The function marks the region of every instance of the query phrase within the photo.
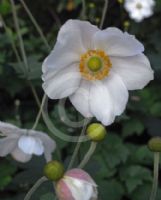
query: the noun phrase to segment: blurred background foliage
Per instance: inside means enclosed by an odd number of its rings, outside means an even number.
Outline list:
[[[150,137],[156,135],[161,136],[161,48],[160,35],[161,37],[161,0],[157,0],[153,16],[140,23],[136,23],[130,19],[123,6],[122,1],[110,0],[108,11],[103,28],[110,26],[115,26],[134,34],[145,44],[145,53],[150,59],[153,68],[155,72],[155,80],[150,83],[144,90],[131,92],[129,102],[125,112],[120,118],[119,116],[114,124],[107,128],[108,134],[105,141],[100,144],[91,160],[85,169],[90,173],[97,182],[100,195],[99,200],[148,200],[152,182],[153,155],[148,149],[146,145]],[[48,55],[49,51],[48,43],[45,45],[30,18],[19,0],[15,1],[20,29],[19,34],[16,29],[12,11],[13,11],[11,4],[9,0],[0,0],[0,120],[12,123],[21,127],[31,128],[37,114],[39,101],[43,97],[41,74],[41,64],[44,58]],[[25,164],[18,163],[9,156],[6,158],[0,158],[0,199],[7,200],[22,200],[25,194],[37,179],[42,176],[42,170],[45,162],[42,157],[34,157],[29,163]],[[58,30],[67,19],[81,18],[81,0],[35,0],[25,0],[25,2],[41,28],[49,44],[51,49],[54,45]],[[75,144],[65,142],[51,134],[44,124],[42,119],[38,125],[38,129],[45,131],[56,140],[61,152],[52,154],[54,159],[61,159],[67,165],[75,147]],[[55,126],[65,133],[72,135],[79,135],[81,130],[69,127],[61,121],[58,111],[58,106],[57,101],[49,101],[49,106],[50,116]],[[104,0],[86,0],[87,14],[87,19],[99,26]],[[49,182],[42,185],[40,189],[34,194],[33,199],[48,200],[54,199],[53,185]],[[70,102],[66,101],[66,111],[70,119],[75,121],[83,119],[78,112],[71,106]],[[18,35],[22,36],[27,57],[26,61],[28,69],[26,71]],[[89,142],[82,144],[75,166],[87,151],[89,147]],[[161,198],[161,180],[160,180],[157,200]],[[39,99],[35,100],[33,93],[35,88]]]

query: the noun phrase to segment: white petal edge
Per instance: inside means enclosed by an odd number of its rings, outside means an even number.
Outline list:
[[[71,102],[76,109],[77,110],[85,117],[87,117],[85,118],[93,117],[92,113],[90,111],[89,101],[90,93],[90,85],[91,85],[89,81],[82,79],[82,80],[78,89],[69,97]]]
[[[99,81],[94,81],[92,85],[91,83],[90,96],[90,107],[91,113],[98,119],[96,120],[103,122],[101,123],[107,126],[113,123],[115,118],[114,107],[111,96],[109,93],[109,92],[103,82]]]
[[[93,38],[95,45],[95,49],[101,49],[105,51],[109,56],[122,56],[120,57],[133,56],[141,53],[144,51],[144,47],[134,36],[127,33],[126,32],[124,33],[120,30],[116,28],[110,27],[112,28],[106,28],[108,29],[98,31],[93,37]]]
[[[112,67],[112,71],[118,74],[122,79],[126,86],[128,90],[132,90],[143,89],[150,81],[154,79],[154,73],[152,69],[151,68],[150,63],[146,56],[143,54],[137,56],[124,58],[115,57],[111,57]]]
[[[11,136],[9,137],[1,138],[0,141],[0,156],[3,157],[7,156],[9,154],[17,147],[17,143],[18,139],[19,138]]]
[[[126,105],[128,101],[128,91],[124,83],[120,77],[115,73],[110,72],[110,73],[107,78],[103,80],[104,84],[107,88],[108,91],[111,96],[114,107],[114,109],[115,115],[119,115],[122,114],[126,107]]]
[[[81,75],[79,71],[79,67],[76,65],[71,65],[73,66],[69,66],[55,74],[54,76],[49,78],[49,80],[47,76],[47,80],[44,76],[45,80],[45,81],[43,84],[43,88],[48,97],[52,99],[60,99],[68,96],[74,93],[79,87],[80,82],[81,78]]]
[[[12,124],[0,121],[0,133],[1,133],[5,136],[13,135],[17,135],[21,134],[21,129],[20,129],[14,125],[12,125]]]

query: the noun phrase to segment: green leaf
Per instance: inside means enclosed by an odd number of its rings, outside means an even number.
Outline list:
[[[12,176],[15,172],[16,170],[17,169],[8,162],[1,162],[0,167],[0,171],[3,173],[0,173],[0,189],[2,189],[9,184],[12,180]]]
[[[99,188],[101,188],[100,193],[101,199],[106,200],[106,199],[113,200],[120,200],[124,193],[124,189],[121,184],[121,183],[115,180],[111,180],[107,181],[103,181],[97,185],[99,185]]]
[[[9,0],[1,0],[0,7],[0,13],[4,15],[8,14],[11,10],[11,6],[9,2],[7,1]]]
[[[151,106],[150,111],[153,116],[157,117],[161,117],[161,102],[157,102]]]
[[[130,199],[133,200],[145,200],[149,199],[150,194],[152,186],[152,184],[145,183],[145,184],[139,187],[130,194]],[[161,194],[161,190],[159,187],[158,189],[157,196],[156,200],[160,200]]]
[[[40,200],[55,200],[56,198],[56,196],[52,193],[48,193],[40,197]]]
[[[37,56],[30,56],[27,61],[28,61],[29,70],[27,71],[26,72],[26,67],[24,63],[23,62],[19,63],[12,63],[12,65],[19,77],[25,79],[31,80],[40,79],[41,77],[42,72],[41,71],[41,63],[38,61],[39,57]]]
[[[119,172],[121,180],[125,182],[126,187],[128,191],[128,193],[130,193],[134,191],[138,186],[142,185],[144,181],[148,181],[150,182],[152,181],[152,177],[151,172],[150,170],[144,167],[137,165],[133,165],[131,166],[122,167]]]
[[[102,145],[104,151],[103,152],[105,159],[107,163],[110,168],[113,168],[122,163],[125,163],[129,155],[129,151],[127,147],[123,144],[122,140],[119,136],[112,134],[110,135],[108,135],[106,143]]]
[[[136,119],[132,119],[127,121],[125,123],[124,121],[123,128],[123,132],[122,130],[123,136],[124,137],[125,137],[133,135],[135,133],[139,135],[143,132],[144,128],[144,126],[142,122],[140,120]]]

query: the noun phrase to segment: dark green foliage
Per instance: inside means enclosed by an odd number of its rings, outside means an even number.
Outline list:
[[[130,92],[129,102],[123,115],[117,118],[116,122],[107,129],[107,136],[105,140],[99,144],[95,153],[85,169],[90,173],[98,185],[100,200],[146,200],[149,198],[152,182],[153,154],[147,149],[147,143],[151,136],[161,136],[161,44],[160,40],[161,32],[160,26],[161,22],[161,1],[157,0],[157,5],[155,8],[155,14],[150,18],[138,24],[130,20],[128,15],[116,0],[110,2],[108,11],[104,27],[115,26],[124,29],[124,22],[129,20],[130,24],[128,31],[133,34],[142,41],[146,49],[145,53],[150,59],[153,68],[155,72],[155,80],[150,83],[145,89],[138,91]],[[28,128],[32,127],[38,111],[38,107],[33,95],[31,85],[36,89],[40,101],[43,95],[41,76],[41,67],[43,59],[48,55],[48,50],[20,3],[16,1],[18,15],[27,58],[29,70],[26,70],[21,54],[18,37],[14,27],[11,6],[9,0],[0,0],[0,13],[7,26],[6,31],[2,26],[0,29],[0,120],[10,122],[18,126]],[[9,156],[6,158],[0,158],[0,199],[7,200],[21,200],[37,179],[43,176],[43,169],[45,162],[42,157],[33,157],[29,163],[23,164],[18,163]],[[70,18],[80,18],[81,14],[81,0],[73,0],[74,6],[72,10],[68,9],[66,0],[55,1],[51,0],[30,0],[25,1],[38,22],[52,49],[55,42],[60,25]],[[61,160],[67,166],[73,152],[75,144],[66,142],[54,136],[48,129],[41,118],[37,128],[46,132],[55,139],[60,151],[55,151],[52,158]],[[80,135],[81,128],[68,127],[60,118],[58,110],[62,105],[58,106],[57,101],[48,101],[49,114],[54,125],[67,135]],[[98,0],[91,1],[87,0],[87,18],[94,24],[99,24],[100,22],[104,0],[96,1]],[[55,194],[52,183],[48,182],[42,185],[33,196],[32,200],[54,200]],[[66,114],[71,121],[81,121],[82,117],[76,111],[68,101],[66,103]],[[78,155],[74,168],[78,163],[86,153],[89,147],[89,142],[81,144],[81,149]],[[11,40],[18,50],[20,60],[19,62],[13,50]],[[161,192],[161,180],[159,180],[159,187],[157,200],[160,200]],[[94,118],[93,122],[96,122]]]

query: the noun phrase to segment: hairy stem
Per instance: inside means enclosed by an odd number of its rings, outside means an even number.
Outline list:
[[[152,189],[150,197],[150,200],[155,200],[156,199],[157,191],[158,183],[159,169],[159,165],[160,153],[159,152],[155,152],[154,155],[154,169],[153,182]]]
[[[108,7],[108,0],[105,0],[105,3],[102,15],[100,26],[101,30],[103,27],[103,26],[105,19]]]
[[[10,0],[11,4],[13,17],[16,31],[18,36],[20,47],[21,52],[23,60],[25,65],[26,71],[26,77],[29,69],[29,68],[27,60],[27,58],[25,50],[23,41],[21,33],[18,19],[17,14],[16,7],[14,1],[15,0]]]
[[[42,183],[48,180],[46,177],[41,177],[33,186],[29,191],[25,197],[24,200],[29,200],[33,194],[38,188]]]
[[[81,144],[80,140],[81,136],[83,136],[85,134],[86,128],[90,120],[88,119],[86,119],[84,123],[84,125],[79,138],[78,139],[77,143],[75,148],[70,162],[68,166],[68,169],[70,169],[73,165],[78,154]]]
[[[97,143],[95,142],[91,142],[91,143],[90,147],[88,151],[79,165],[78,168],[82,168],[87,164],[94,152],[97,146]]]
[[[38,113],[36,119],[32,128],[33,130],[36,129],[37,126],[40,119],[41,115],[43,111],[43,107],[46,100],[46,96],[45,93],[42,99],[41,106],[39,102],[39,108],[40,108]],[[33,92],[34,92],[34,91],[33,90]],[[35,98],[36,98],[36,97],[35,96]]]

